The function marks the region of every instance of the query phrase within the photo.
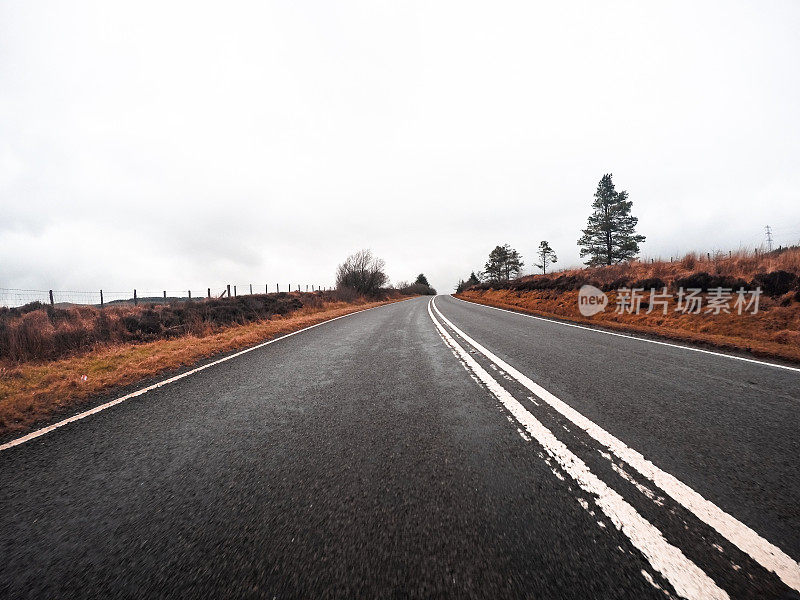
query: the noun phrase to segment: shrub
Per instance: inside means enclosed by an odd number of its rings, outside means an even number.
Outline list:
[[[559,275],[553,283],[553,288],[561,290],[578,290],[589,281],[584,275],[572,274],[574,275]]]
[[[696,272],[684,277],[676,279],[674,283],[675,287],[687,289],[691,288],[707,290],[712,282],[712,278],[710,274],[706,272]]]
[[[631,288],[640,288],[646,290],[654,289],[661,290],[668,285],[661,278],[655,277],[638,280],[631,284]]]
[[[603,285],[601,289],[606,292],[615,290],[623,288],[627,288],[631,287],[630,284],[631,281],[629,277],[621,277],[614,280],[609,283]]]
[[[798,283],[798,278],[796,274],[781,270],[768,273],[762,273],[755,275],[751,283],[751,287],[760,287],[765,294],[772,297],[776,297],[785,294],[794,288]]]
[[[749,287],[746,281],[740,278],[723,275],[711,275],[706,272],[697,272],[684,277],[675,279],[674,284],[674,288],[697,288],[706,291],[717,288],[729,288],[733,290]]]
[[[690,253],[685,255],[680,262],[681,267],[686,270],[694,270],[696,267],[697,259],[697,255],[694,253]]]
[[[399,292],[405,295],[436,295],[437,293],[435,289],[428,285],[418,283],[407,285],[401,288],[399,288]]]
[[[39,305],[0,310],[0,358],[15,361],[58,358],[79,350],[86,350],[99,343],[140,342],[190,333],[201,335],[216,327],[250,323],[277,315],[284,315],[306,306],[319,307],[325,301],[340,300],[342,291],[310,294],[277,294],[244,296],[174,303],[170,305],[116,306],[103,309],[87,306],[78,306],[66,308]],[[357,294],[347,301],[353,301],[359,298]]]
[[[373,256],[371,250],[365,249],[350,255],[343,263],[338,266],[336,278],[337,288],[351,288],[360,294],[368,296],[373,296],[381,289],[388,280],[384,270],[385,264],[383,260]]]
[[[351,287],[338,287],[333,293],[335,299],[342,302],[353,302],[360,296],[357,290]]]

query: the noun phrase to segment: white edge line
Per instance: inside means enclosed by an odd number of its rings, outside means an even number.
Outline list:
[[[660,530],[642,516],[617,492],[596,476],[581,459],[574,454],[501,385],[444,329],[431,312],[432,299],[428,305],[428,312],[444,341],[518,421],[575,482],[585,491],[595,496],[595,502],[602,511],[644,556],[655,570],[662,574],[680,596],[689,599],[728,599],[728,594],[717,586],[715,582],[677,547],[668,542]],[[434,305],[434,309],[440,317],[444,318]]]
[[[800,592],[800,564],[787,554],[740,521],[720,508],[674,476],[663,471],[642,455],[523,374],[477,342],[457,327],[439,311],[436,305],[432,300],[433,309],[440,318],[468,343],[524,386],[629,465],[660,488],[677,502],[768,570],[774,572],[786,585]]]
[[[222,358],[130,393],[73,416],[27,434],[0,445],[0,452],[30,441],[71,423],[82,419],[105,410],[132,398],[136,397],[199,372],[242,355],[309,330],[342,318],[398,303],[394,302],[352,312],[347,314],[338,316],[304,328],[258,344]]]
[[[673,343],[650,339],[643,337],[604,330],[604,329],[575,324],[539,316],[488,305],[459,298],[451,294],[450,296],[459,301],[472,305],[479,306],[509,313],[525,317],[603,334],[626,338],[649,343],[718,356],[765,366],[792,371],[800,373],[800,368],[754,359],[677,344]]]

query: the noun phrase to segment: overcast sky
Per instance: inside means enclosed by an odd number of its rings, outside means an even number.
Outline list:
[[[493,246],[507,241],[522,253],[528,272],[538,241],[548,239],[563,266],[580,264],[577,244],[599,177],[611,171],[618,189],[628,189],[645,243],[643,256],[660,256],[761,244],[768,223],[780,244],[800,242],[800,2],[481,2],[422,0],[418,2],[146,2],[2,0],[0,12],[0,287],[43,289],[203,289],[233,283],[331,284],[335,267],[348,253],[366,246],[385,259],[391,280],[413,279],[422,270],[442,293],[483,264]]]

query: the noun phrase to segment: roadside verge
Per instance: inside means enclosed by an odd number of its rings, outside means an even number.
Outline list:
[[[578,310],[578,291],[522,291],[489,289],[491,290],[468,290],[453,296],[462,300],[550,319],[618,332],[638,334],[665,340],[685,342],[735,353],[747,353],[756,357],[786,360],[794,364],[800,363],[800,331],[796,322],[800,318],[790,307],[768,306],[758,314],[687,315],[667,314],[617,314],[612,310],[589,317],[582,316]]]
[[[107,346],[88,352],[53,361],[34,361],[0,366],[0,440],[6,441],[29,430],[33,425],[40,425],[68,415],[102,397],[149,381],[155,378],[187,371],[210,358],[246,348],[254,348],[279,338],[343,316],[407,299],[401,298],[383,301],[356,303],[328,303],[318,308],[305,307],[292,313],[244,325],[230,326],[205,336],[188,335],[144,343]]]

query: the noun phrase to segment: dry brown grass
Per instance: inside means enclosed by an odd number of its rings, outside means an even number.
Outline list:
[[[89,350],[102,345],[153,341],[157,339],[177,337],[189,333],[202,336],[221,326],[242,325],[293,312],[305,306],[319,308],[327,303],[341,300],[356,301],[358,297],[340,298],[338,292],[324,292],[304,293],[288,293],[247,295],[229,298],[171,302],[162,304],[143,303],[138,306],[126,305],[108,306],[102,309],[94,306],[53,307],[35,303],[16,308],[0,308],[0,360],[7,359],[20,362],[39,359],[53,360]]]
[[[161,339],[144,343],[99,346],[88,352],[51,361],[32,361],[20,363],[8,360],[0,361],[0,436],[27,429],[33,424],[49,418],[116,387],[135,383],[149,377],[167,373],[192,365],[205,358],[224,352],[239,349],[346,314],[401,300],[392,299],[387,301],[345,303],[341,302],[327,302],[314,306],[305,306],[285,316],[276,315],[270,319],[244,325],[207,329],[204,335],[190,334],[170,339]],[[82,375],[88,375],[88,381],[81,381]]]
[[[735,252],[700,255],[696,253],[690,253],[673,261],[663,260],[645,260],[600,267],[568,269],[554,272],[550,276],[567,275],[581,275],[605,285],[621,279],[642,280],[657,278],[668,281],[687,277],[697,272],[706,272],[712,275],[740,278],[749,282],[757,275],[777,271],[786,271],[800,276],[800,247],[793,247],[770,253],[742,250]],[[538,276],[530,276],[524,279]]]
[[[609,304],[606,311],[590,317],[583,317],[578,310],[578,291],[544,290],[519,291],[507,290],[468,290],[457,295],[461,298],[493,306],[617,330],[651,334],[675,340],[703,343],[730,350],[744,350],[758,356],[784,359],[800,362],[800,304],[782,299],[762,298],[759,312],[755,314],[685,314],[674,311],[674,303],[666,316],[656,309],[650,314],[615,314],[616,293],[609,293]]]

